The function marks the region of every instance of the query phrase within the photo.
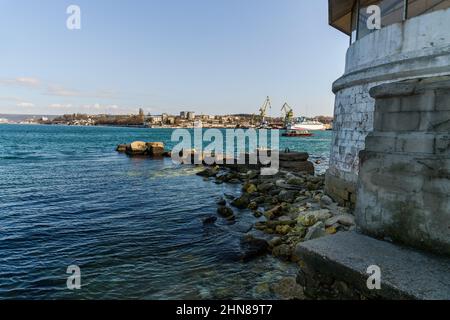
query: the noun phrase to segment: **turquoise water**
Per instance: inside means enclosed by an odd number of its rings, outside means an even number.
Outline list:
[[[245,264],[238,261],[240,250],[239,241],[255,218],[246,211],[237,212],[237,221],[233,224],[219,218],[215,225],[203,226],[202,219],[216,214],[216,200],[225,193],[240,194],[239,186],[218,185],[194,175],[200,168],[174,165],[168,158],[162,161],[130,157],[114,152],[116,144],[137,140],[165,142],[170,149],[171,129],[141,129],[98,127],[34,126],[0,125],[0,298],[33,299],[92,299],[202,299],[235,298],[259,299],[278,298],[269,290],[262,290],[262,284],[275,282],[282,277],[295,274],[295,267],[278,261],[270,257],[263,257]],[[310,139],[281,138],[281,147],[310,152],[314,159],[322,159],[322,167],[328,158],[330,133],[323,132]],[[82,290],[69,291],[66,286],[68,265],[78,265],[81,269]]]

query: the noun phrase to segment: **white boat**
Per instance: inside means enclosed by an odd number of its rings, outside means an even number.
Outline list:
[[[9,120],[4,118],[0,118],[0,124],[5,124],[9,123]]]
[[[200,120],[196,121],[195,121],[193,126],[195,127],[193,128],[203,128],[203,122]]]
[[[318,121],[308,120],[304,119],[300,119],[300,121],[290,124],[287,128],[287,130],[296,131],[296,130],[303,131],[319,131],[326,130],[326,128],[324,124]]]

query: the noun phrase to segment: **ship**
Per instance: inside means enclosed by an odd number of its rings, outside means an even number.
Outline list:
[[[287,126],[287,130],[290,131],[321,131],[326,130],[326,126],[322,123],[318,121],[311,120],[307,120],[304,118],[299,118],[298,121],[294,122]]]

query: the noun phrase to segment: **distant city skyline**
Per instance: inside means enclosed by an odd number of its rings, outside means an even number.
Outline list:
[[[280,116],[283,103],[288,101],[297,116],[333,115],[334,101],[331,85],[344,71],[344,58],[349,39],[345,36],[327,25],[327,1],[271,0],[193,0],[188,2],[181,0],[159,0],[118,2],[103,0],[52,1],[6,0],[0,6],[0,36],[2,43],[0,68],[0,114],[41,114],[56,115],[68,113],[102,114],[136,114],[141,107],[146,114],[178,113],[184,111],[215,115],[257,113],[268,94],[271,98],[273,107],[268,116]],[[66,28],[67,8],[74,3],[81,8],[81,30],[70,30]]]

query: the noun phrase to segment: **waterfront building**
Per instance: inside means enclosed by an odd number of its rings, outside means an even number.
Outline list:
[[[329,0],[329,24],[348,35],[350,44],[346,56],[345,74],[333,83],[333,90],[336,96],[330,164],[326,180],[327,192],[341,203],[353,204],[356,200],[356,187],[359,169],[359,152],[365,148],[365,139],[374,127],[374,111],[375,101],[369,94],[370,89],[383,83],[396,82],[402,80],[450,74],[450,0]],[[378,5],[381,9],[381,30],[369,30],[367,20],[370,15],[367,10],[370,5]]]
[[[187,112],[186,115],[187,119],[191,121],[195,120],[195,112]]]

